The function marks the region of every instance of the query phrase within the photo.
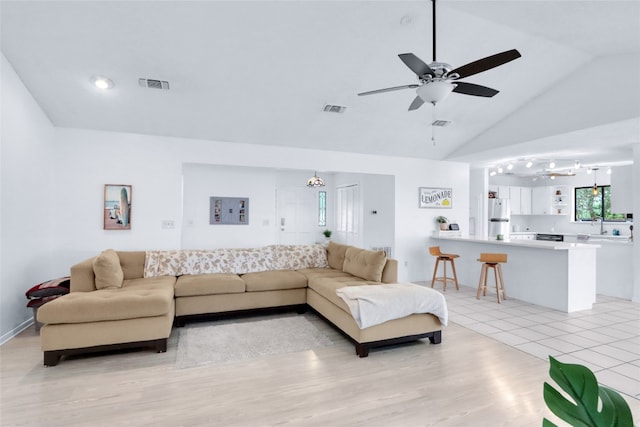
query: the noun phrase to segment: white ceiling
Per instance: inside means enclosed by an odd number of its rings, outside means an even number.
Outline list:
[[[427,1],[44,1],[0,1],[2,51],[56,126],[390,155],[466,161],[478,165],[491,165],[522,157],[580,159],[587,165],[629,161],[632,143],[640,141],[640,0],[616,1],[438,0],[437,59],[455,67],[515,47],[523,54],[520,59],[464,80],[501,90],[493,99],[452,94],[433,110],[429,104],[414,112],[406,111],[415,94],[410,90],[358,97],[359,92],[416,82],[415,76],[396,56],[411,51],[427,62],[431,61],[431,3]],[[168,80],[172,89],[166,92],[138,87],[138,77]],[[90,77],[99,73],[115,81],[115,89],[105,92],[92,87]],[[435,147],[431,142],[433,117],[454,121],[446,128],[435,128]],[[345,114],[322,113],[326,103],[347,106]]]

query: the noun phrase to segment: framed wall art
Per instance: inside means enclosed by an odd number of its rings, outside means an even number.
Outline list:
[[[105,184],[104,189],[104,201],[103,218],[105,230],[131,230],[132,185],[112,184]]]
[[[249,222],[249,198],[227,197],[214,197],[210,197],[210,225],[222,225],[226,224],[237,225],[247,225]]]
[[[419,208],[452,208],[452,188],[426,187],[419,187]]]

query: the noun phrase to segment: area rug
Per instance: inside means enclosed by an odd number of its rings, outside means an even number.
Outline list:
[[[331,340],[302,315],[297,316],[246,322],[230,323],[210,326],[187,328],[180,330],[176,362],[176,368],[181,369],[214,364],[224,364],[264,357],[305,351],[334,344]]]

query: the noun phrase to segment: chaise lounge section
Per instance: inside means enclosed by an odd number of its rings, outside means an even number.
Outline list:
[[[347,305],[335,292],[339,288],[397,282],[397,261],[386,257],[384,253],[331,242],[327,245],[274,245],[261,248],[163,251],[107,251],[71,267],[71,292],[41,307],[38,313],[38,321],[42,322],[41,341],[45,366],[55,366],[63,355],[131,347],[150,347],[159,352],[166,351],[167,341],[173,324],[180,326],[193,319],[205,316],[266,308],[287,307],[301,311],[310,307],[352,340],[360,357],[367,357],[370,348],[428,337],[432,343],[440,343],[442,325],[438,317],[430,313],[413,314],[362,329],[358,325]]]

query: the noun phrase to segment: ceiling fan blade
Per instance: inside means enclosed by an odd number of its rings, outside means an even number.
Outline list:
[[[405,64],[408,67],[419,77],[426,75],[435,76],[435,73],[427,64],[412,53],[406,53],[404,54],[398,54],[399,57]]]
[[[419,87],[419,84],[409,84],[411,85],[406,85],[387,88],[380,89],[366,92],[358,93],[358,96],[363,96],[381,93],[394,91]]]
[[[469,95],[484,97],[492,97],[496,95],[499,91],[491,88],[475,84],[458,81],[451,82],[455,85],[453,92]]]
[[[521,57],[521,54],[515,49],[503,52],[472,62],[457,68],[449,72],[448,75],[457,74],[459,75],[458,79],[465,78],[507,63]]]
[[[411,104],[408,110],[411,111],[415,110],[421,107],[424,103],[424,101],[418,96],[416,96],[416,97]]]

